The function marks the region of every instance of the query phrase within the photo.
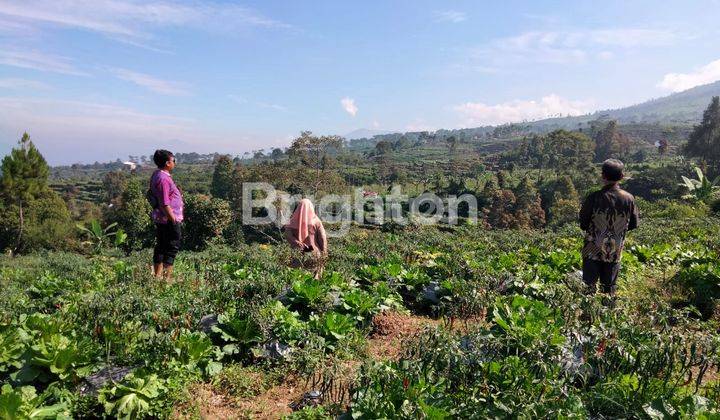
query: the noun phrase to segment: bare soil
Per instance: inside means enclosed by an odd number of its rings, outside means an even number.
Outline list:
[[[190,401],[182,404],[176,408],[172,417],[179,419],[195,419],[199,418],[204,420],[227,419],[279,419],[292,413],[290,406],[292,402],[300,399],[303,394],[302,385],[294,378],[288,378],[287,380],[254,397],[241,399],[235,399],[217,392],[211,384],[204,383],[194,385],[190,390]]]
[[[305,381],[292,377],[254,397],[238,399],[219,393],[211,384],[204,383],[193,385],[189,391],[190,400],[177,406],[172,417],[179,419],[201,419],[205,420],[224,419],[279,419],[292,413],[291,404],[301,399],[305,392]],[[368,339],[368,357],[377,360],[395,360],[400,357],[404,342],[428,326],[434,327],[439,325],[441,321],[425,317],[393,312],[388,312],[376,316],[373,320],[371,333]],[[349,377],[363,363],[359,361],[348,361],[346,366]]]
[[[440,321],[429,318],[392,312],[387,312],[374,317],[372,324],[372,328],[368,343],[368,353],[371,358],[378,360],[396,360],[401,355],[403,342],[415,335],[427,326],[435,326],[439,325]]]

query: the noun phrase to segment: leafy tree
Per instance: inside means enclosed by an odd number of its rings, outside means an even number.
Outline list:
[[[283,150],[279,148],[273,148],[271,153],[270,155],[273,160],[277,161],[281,159],[285,154]]]
[[[546,166],[546,157],[547,151],[545,145],[545,137],[536,135],[522,143],[517,149],[515,159],[525,166],[537,169],[540,171]]]
[[[54,192],[48,189],[32,200],[26,202],[23,209],[24,221],[24,228],[21,246],[16,252],[24,252],[43,249],[62,250],[72,246],[75,236],[72,220],[68,209],[63,200]],[[12,202],[7,202],[0,206],[0,250],[16,249],[20,226],[18,205]]]
[[[563,130],[557,130],[542,136],[536,135],[526,140],[504,157],[504,161],[511,164],[516,163],[529,168],[538,169],[538,180],[540,180],[543,169],[553,169],[557,171],[565,172],[586,167],[591,163],[594,157],[594,147],[591,139],[582,133]]]
[[[558,178],[554,192],[554,196],[558,198],[571,198],[578,199],[578,194],[576,189],[572,180],[567,174]]]
[[[106,203],[111,203],[116,204],[117,201],[121,196],[127,187],[128,180],[128,176],[124,173],[120,171],[111,171],[106,174],[103,179],[103,188],[105,192],[105,199]]]
[[[215,164],[210,191],[214,197],[222,199],[228,199],[234,186],[234,165],[229,155],[221,155]]]
[[[115,210],[110,213],[106,218],[107,223],[117,223],[118,228],[124,231],[128,237],[122,245],[126,251],[137,250],[150,246],[153,240],[154,228],[150,215],[152,209],[145,197],[145,189],[138,178],[134,178],[129,181],[126,189],[121,196],[120,203]]]
[[[227,201],[198,194],[188,194],[185,198],[185,202],[184,243],[191,249],[202,249],[206,247],[214,240],[222,239],[222,234],[230,225],[232,218],[232,213],[230,205]]]
[[[690,173],[693,170],[685,164],[670,164],[662,166],[651,167],[633,174],[633,176],[624,182],[624,189],[637,197],[652,201],[662,198],[679,198],[683,193],[682,189],[677,181],[678,174]]]
[[[497,183],[500,189],[501,188],[506,189],[511,188],[512,184],[510,179],[510,175],[507,171],[503,170],[498,170],[495,175],[496,175]]]
[[[495,176],[491,175],[484,184],[482,192],[481,191],[478,203],[480,208],[486,208],[492,205],[494,199],[497,191],[499,190],[499,186],[497,180]]]
[[[384,140],[380,140],[382,141],[377,142],[375,146],[375,150],[376,154],[381,156],[389,153],[393,150],[393,146],[390,141]]]
[[[17,239],[14,252],[20,251],[23,244],[23,236],[25,225],[25,205],[49,190],[48,183],[49,168],[45,160],[30,139],[29,134],[25,133],[18,143],[19,147],[12,149],[11,153],[3,158],[1,167],[2,173],[1,183],[3,198],[17,208],[18,214],[18,224]]]
[[[625,158],[629,152],[630,143],[629,138],[619,131],[617,121],[612,120],[604,124],[593,124],[592,129],[594,134],[593,138],[595,142],[595,161],[600,162],[610,158]]]
[[[401,136],[399,139],[394,142],[393,149],[396,150],[401,150],[406,149],[412,146],[412,144],[410,140],[405,136]]]
[[[293,140],[292,144],[288,150],[288,155],[297,163],[301,164],[304,168],[309,169],[312,174],[312,178],[306,179],[307,185],[304,186],[310,189],[314,195],[322,188],[334,188],[341,180],[335,171],[336,163],[334,157],[342,147],[343,143],[342,138],[338,136],[313,136],[310,131],[303,131],[299,137]]]
[[[487,222],[492,226],[498,228],[512,228],[516,226],[516,221],[514,215],[517,200],[514,193],[510,190],[504,189],[499,189],[494,191],[491,203],[489,207],[482,210],[486,216]]]
[[[542,227],[545,223],[545,211],[542,209],[540,196],[535,186],[528,177],[522,179],[515,192],[516,200],[515,213],[516,227],[525,228],[537,228]]]
[[[547,135],[544,143],[549,166],[558,170],[566,171],[570,169],[581,169],[590,165],[592,161],[594,149],[592,140],[583,133],[571,132],[564,130],[556,130]]]
[[[558,226],[573,222],[577,219],[580,208],[579,197],[571,178],[568,176],[562,176],[557,181],[551,207],[548,212],[549,220],[552,225]]]
[[[697,157],[711,164],[715,171],[720,161],[720,97],[715,96],[705,111],[700,125],[695,126],[684,148],[684,153],[690,157]]]

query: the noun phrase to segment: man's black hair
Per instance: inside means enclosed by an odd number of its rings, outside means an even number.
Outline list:
[[[602,176],[609,181],[613,182],[617,182],[621,180],[624,176],[624,164],[620,160],[614,159],[608,159],[603,162],[602,169]]]
[[[153,156],[153,160],[155,164],[156,164],[158,168],[164,168],[169,160],[174,157],[173,153],[167,150],[162,149],[156,150]]]

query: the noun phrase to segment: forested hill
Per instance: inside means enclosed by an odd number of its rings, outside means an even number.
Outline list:
[[[616,120],[621,124],[646,124],[668,126],[682,126],[689,127],[700,121],[703,111],[710,102],[713,96],[720,96],[720,80],[713,83],[692,88],[691,89],[623,108],[598,111],[591,114],[579,116],[543,119],[538,121],[518,123],[495,127],[482,127],[451,130],[439,130],[438,134],[443,137],[454,136],[464,139],[481,139],[491,134],[497,138],[508,138],[505,132],[514,134],[543,133],[558,129],[565,129],[574,130],[586,126],[589,122],[599,120]],[[370,139],[361,139],[354,142],[356,146],[370,146],[380,140],[394,140],[402,135],[396,132],[395,134],[377,135]]]
[[[618,109],[599,111],[588,115],[573,117],[542,120],[531,124],[564,124],[570,127],[576,126],[580,123],[598,119],[613,119],[621,123],[652,123],[675,124],[694,124],[698,122],[712,97],[720,95],[720,80],[713,83],[696,87],[680,92],[634,105]]]

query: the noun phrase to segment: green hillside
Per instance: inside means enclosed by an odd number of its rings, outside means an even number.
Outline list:
[[[616,120],[623,125],[636,125],[640,124],[653,125],[664,127],[675,127],[685,131],[700,120],[703,112],[713,96],[720,96],[720,81],[696,87],[691,89],[623,108],[597,111],[591,114],[570,117],[550,118],[532,122],[508,124],[496,127],[488,126],[451,130],[440,130],[435,134],[441,137],[455,136],[467,140],[477,140],[481,143],[486,143],[490,138],[499,139],[513,138],[519,135],[537,133],[544,133],[558,129],[565,129],[574,130],[586,128],[590,122],[598,120]],[[399,133],[374,136],[370,139],[360,139],[353,141],[354,145],[367,147],[380,140],[395,140],[402,135]],[[409,133],[405,133],[405,137],[416,137]]]

